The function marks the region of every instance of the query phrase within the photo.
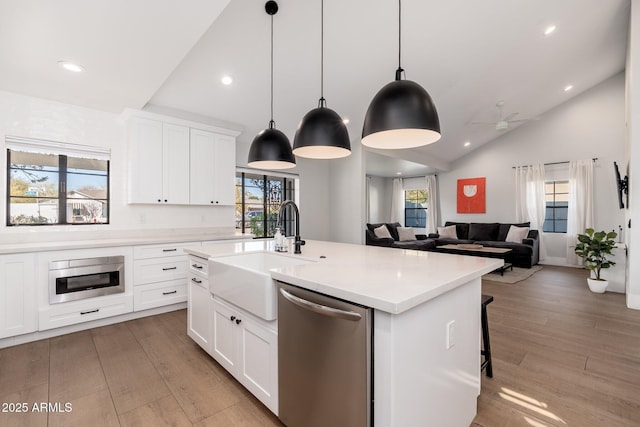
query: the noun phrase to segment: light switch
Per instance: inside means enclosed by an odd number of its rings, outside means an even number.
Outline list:
[[[451,320],[453,321],[448,322],[446,326],[446,348],[447,350],[454,346],[455,344],[455,320]]]

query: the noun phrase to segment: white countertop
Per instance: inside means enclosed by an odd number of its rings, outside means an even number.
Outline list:
[[[411,250],[307,240],[300,256],[290,252],[282,255],[305,258],[316,262],[270,270],[272,278],[301,287],[394,314],[401,313],[494,270],[503,265],[503,260]],[[243,242],[229,242],[185,248],[186,252],[205,259],[257,251],[273,251],[273,240],[255,240]]]
[[[0,244],[0,254],[25,253],[64,250],[139,245],[203,241],[210,240],[222,240],[249,239],[253,236],[235,232],[229,233],[203,233],[195,234],[191,233],[185,234],[165,234],[160,231],[158,234],[150,233],[146,235],[141,235],[136,231],[132,231],[130,238],[125,230],[113,234],[118,237],[94,239],[95,238],[73,240],[74,232],[69,232],[58,240],[37,242],[16,243],[18,242]],[[65,236],[69,240],[62,240]]]

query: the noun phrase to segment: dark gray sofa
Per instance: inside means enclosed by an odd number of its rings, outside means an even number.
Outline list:
[[[440,238],[438,234],[429,234],[428,239],[434,239],[436,247],[433,251],[438,251],[437,247],[449,244],[473,243],[482,245],[486,247],[508,248],[513,250],[505,256],[505,262],[513,264],[514,267],[529,268],[538,263],[539,259],[539,235],[538,230],[530,230],[527,237],[520,243],[514,243],[505,241],[511,225],[522,227],[530,227],[530,223],[472,223],[446,222],[445,226],[455,225],[458,239]]]
[[[416,240],[412,241],[399,241],[399,237],[397,229],[401,224],[397,223],[382,223],[366,224],[366,245],[389,247],[402,249],[429,250],[435,249],[436,244],[434,239],[428,239],[426,235],[422,234],[416,235]],[[378,238],[375,234],[373,230],[383,225],[386,225],[392,238]]]

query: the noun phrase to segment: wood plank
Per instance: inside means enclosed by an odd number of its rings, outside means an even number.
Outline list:
[[[120,425],[123,427],[131,426],[132,427],[156,427],[160,426],[191,427],[192,423],[188,419],[173,396],[167,396],[142,406],[120,415]]]
[[[109,391],[106,389],[98,392],[77,397],[67,402],[71,404],[71,411],[67,412],[53,412],[49,414],[49,427],[80,427],[93,426],[116,427],[120,426],[116,412]]]
[[[0,411],[0,426],[5,427],[47,427],[47,412],[32,411],[33,405],[48,401],[48,385],[46,381],[29,388],[25,388],[18,384],[13,387],[6,387],[0,388],[0,403],[25,403],[27,407],[21,407],[18,412],[17,408],[7,408],[7,412]]]
[[[10,390],[15,392],[21,389],[29,389],[44,383],[48,383],[49,369],[49,340],[38,341],[7,348],[0,350],[0,394]]]
[[[194,424],[194,427],[235,427],[239,426],[244,427],[282,427],[284,426],[275,415],[271,414],[268,410],[255,402],[245,399],[238,403],[215,414],[199,422]]]

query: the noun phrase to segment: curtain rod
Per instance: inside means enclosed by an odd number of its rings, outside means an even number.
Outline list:
[[[563,164],[567,164],[571,162],[569,161],[559,161],[561,162],[556,162],[544,163],[545,166]],[[599,159],[597,158],[592,158],[592,161],[595,162]],[[523,165],[519,167],[528,167],[533,165]],[[517,167],[515,166],[511,168],[515,169]]]

